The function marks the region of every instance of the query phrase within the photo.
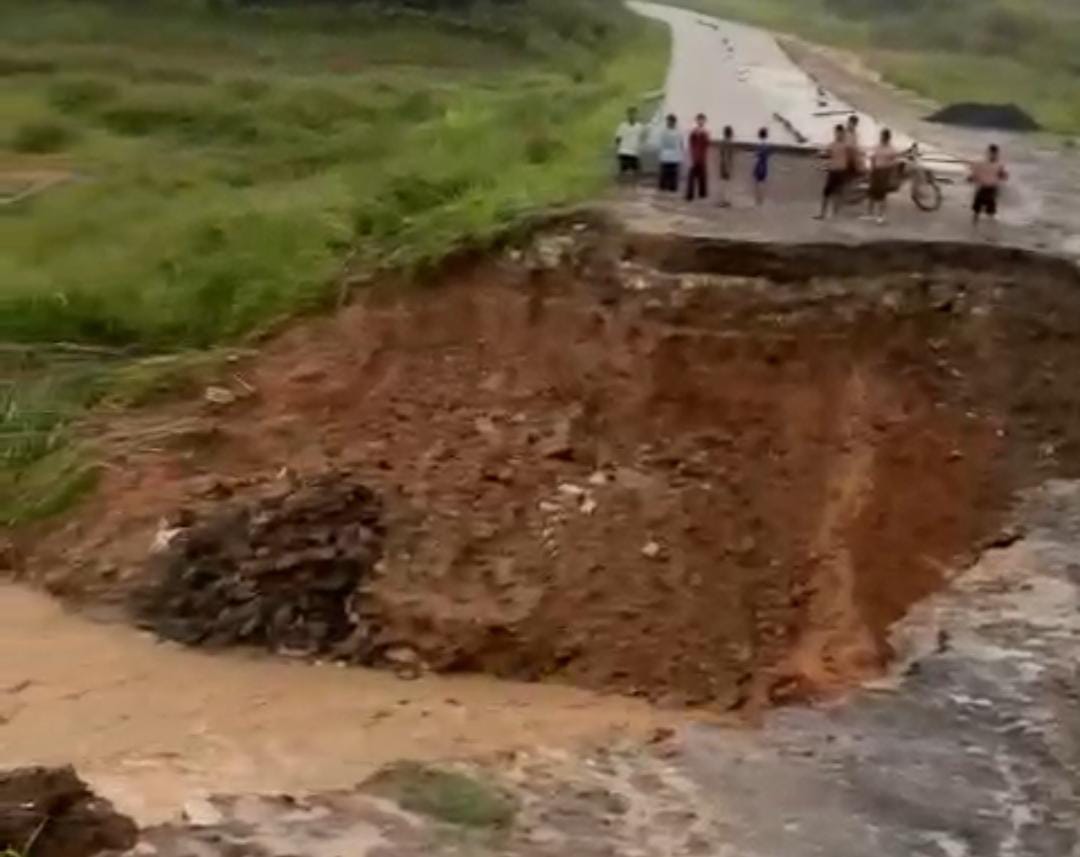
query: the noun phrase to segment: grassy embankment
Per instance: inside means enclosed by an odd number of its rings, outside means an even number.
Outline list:
[[[32,173],[71,174],[73,179],[17,205],[0,206],[0,524],[53,511],[93,480],[86,457],[66,444],[65,425],[84,408],[117,389],[117,377],[140,397],[187,376],[170,368],[204,361],[190,354],[132,365],[131,355],[211,349],[286,317],[330,305],[342,271],[419,264],[468,241],[482,240],[528,212],[594,194],[608,179],[607,141],[623,107],[660,83],[666,58],[666,33],[640,21],[612,0],[529,0],[508,8],[485,3],[463,16],[393,13],[367,6],[217,13],[192,0],[113,4],[88,0],[0,0],[0,190]],[[93,351],[44,347],[59,342],[91,346]]]
[[[1013,102],[1024,108],[1049,130],[1064,134],[1080,134],[1080,5],[1069,0],[785,0],[678,0],[680,5],[798,35],[820,43],[847,48],[859,54],[890,81],[944,104],[960,101]]]

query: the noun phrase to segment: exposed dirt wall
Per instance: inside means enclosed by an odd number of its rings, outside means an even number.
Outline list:
[[[1015,487],[1043,472],[1071,472],[1080,460],[1074,406],[1078,302],[1075,273],[1059,262],[981,248],[782,248],[629,238],[600,231],[566,229],[520,254],[458,267],[438,290],[373,295],[337,316],[298,327],[270,343],[258,359],[236,366],[233,404],[184,403],[109,424],[111,464],[99,494],[79,518],[32,551],[30,569],[61,589],[119,593],[138,579],[159,519],[184,505],[205,509],[223,495],[255,492],[292,472],[347,465],[385,498],[386,549],[361,606],[384,651],[405,649],[423,667],[562,681],[670,702],[735,707],[834,690],[877,672],[887,658],[886,627],[943,582],[995,529]],[[83,561],[58,571],[64,549]]]

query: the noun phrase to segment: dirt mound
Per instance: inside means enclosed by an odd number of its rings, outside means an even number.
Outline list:
[[[189,644],[265,646],[279,652],[318,654],[364,637],[356,615],[350,609],[350,599],[369,576],[381,552],[380,506],[374,494],[350,474],[332,470],[297,481],[287,475],[255,498],[235,498],[198,512],[176,512],[160,532],[148,584],[136,593],[135,606],[144,623],[164,636]],[[233,490],[220,484],[219,491],[228,494]]]
[[[95,796],[70,767],[62,768],[21,768],[0,773],[0,852],[35,857],[92,857],[106,851],[125,851],[135,845],[138,830],[131,820],[115,812],[110,803]]]
[[[992,104],[969,102],[962,102],[946,106],[927,117],[928,121],[968,127],[1027,132],[1040,130],[1041,126],[1032,117],[1019,107],[1013,104]]]
[[[1080,379],[1080,296],[1073,269],[990,248],[796,247],[773,253],[725,242],[639,240],[583,228],[545,237],[526,252],[461,265],[435,290],[370,292],[361,305],[285,333],[254,359],[228,368],[247,392],[228,405],[188,401],[111,423],[105,445],[115,466],[105,468],[98,499],[64,530],[36,541],[27,568],[48,569],[50,586],[108,597],[140,583],[159,519],[187,507],[199,522],[216,519],[222,483],[246,509],[259,508],[258,491],[274,491],[284,464],[299,473],[349,472],[384,499],[382,555],[373,574],[360,573],[362,600],[342,585],[320,609],[334,633],[291,639],[292,619],[275,632],[273,618],[284,603],[302,603],[319,578],[298,561],[288,585],[246,610],[247,640],[311,650],[326,645],[353,659],[534,680],[551,679],[673,703],[737,706],[827,692],[877,673],[888,658],[888,626],[943,582],[994,528],[1015,484],[1080,465],[1080,439],[1073,402]],[[240,539],[240,553],[254,570],[260,543],[285,556],[312,526],[332,532],[353,520],[335,511],[297,526],[277,518],[264,539],[285,532],[285,542]],[[277,579],[227,570],[211,582],[200,616],[251,604],[250,583]],[[216,626],[201,619],[173,636],[211,641]],[[83,559],[58,577],[52,550]],[[230,617],[222,641],[243,638]],[[356,626],[363,645],[339,647]],[[183,588],[178,611],[196,596]]]

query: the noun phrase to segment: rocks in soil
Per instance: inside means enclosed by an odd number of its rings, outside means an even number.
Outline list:
[[[349,640],[354,650],[364,631],[354,603],[365,581],[369,579],[382,551],[381,506],[375,494],[347,472],[334,470],[287,481],[269,496],[220,502],[205,513],[187,514],[184,527],[175,529],[151,557],[150,583],[138,592],[133,605],[144,625],[167,638],[191,645],[254,645],[293,655],[324,655]]]
[[[0,772],[0,853],[13,853],[38,857],[91,857],[106,851],[125,851],[136,845],[137,826],[128,818],[116,812],[109,802],[94,795],[71,767],[53,768],[31,767]]]

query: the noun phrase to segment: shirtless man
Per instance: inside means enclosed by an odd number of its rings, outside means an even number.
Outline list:
[[[849,137],[843,125],[835,125],[834,130],[834,139],[824,150],[823,155],[826,160],[826,177],[822,195],[820,213],[814,217],[820,220],[825,220],[831,207],[834,216],[838,213],[841,201],[841,195],[850,177]]]
[[[997,213],[999,188],[1001,184],[1008,180],[1008,173],[1000,157],[1000,150],[997,144],[992,144],[988,147],[985,158],[972,164],[969,180],[975,187],[972,205],[972,227],[977,229],[982,215],[985,214],[993,223]]]
[[[870,157],[869,203],[868,216],[876,219],[877,223],[882,224],[886,222],[887,197],[893,188],[899,156],[892,144],[892,133],[888,128],[881,130],[879,143],[873,150]]]
[[[859,116],[853,113],[848,119],[845,133],[848,149],[848,166],[852,179],[865,171],[864,155],[859,134]]]

